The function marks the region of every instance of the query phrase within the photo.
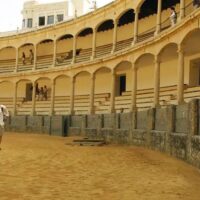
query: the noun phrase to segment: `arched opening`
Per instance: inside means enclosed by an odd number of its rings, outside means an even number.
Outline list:
[[[40,69],[47,68],[53,64],[53,58],[54,48],[54,44],[53,40],[49,39],[47,39],[42,41],[38,44],[37,45],[37,60],[36,69]]]
[[[8,108],[10,115],[13,111],[13,96],[14,90],[13,92],[14,88],[13,83],[6,81],[2,82],[0,82],[0,104],[6,105],[5,106]]]
[[[17,115],[29,115],[31,114],[32,104],[32,96],[33,86],[31,81],[29,80],[21,80],[17,82],[17,91],[16,96],[18,101],[20,101],[20,103],[18,103],[16,107],[16,111]]]
[[[182,43],[184,48],[185,67],[185,83],[189,84],[190,87],[194,87],[195,86],[199,87],[200,85],[200,48],[199,43],[200,33],[200,29],[195,29],[187,34]]]
[[[74,96],[75,94],[74,103],[74,108],[75,114],[87,114],[89,109],[89,104],[90,90],[90,86],[91,82],[90,73],[85,71],[78,73],[75,77],[75,91]]]
[[[138,30],[138,41],[142,41],[148,38],[153,36],[156,29],[157,12],[158,0],[145,0],[141,6],[140,9],[139,17]]]
[[[61,75],[55,79],[55,94],[54,107],[54,111],[55,115],[64,115],[69,114],[70,108],[70,94],[71,82],[69,77],[64,75]]]
[[[161,51],[159,55],[160,59],[160,95],[162,98],[160,98],[160,101],[161,105],[167,105],[165,104],[175,103],[173,102],[176,98],[177,88],[177,79],[178,73],[177,75],[178,59],[177,48],[177,44],[173,43],[169,43],[171,44],[166,45]],[[165,96],[162,97],[162,95],[164,92]]]
[[[137,74],[137,107],[140,109],[144,109],[148,108],[152,106],[154,93],[153,94],[154,82],[154,55],[148,53],[148,54],[141,55],[137,60],[136,62]]]
[[[92,55],[92,46],[93,36],[92,38],[93,34],[93,29],[91,28],[86,28],[83,30],[78,34],[76,40],[77,38],[76,53],[76,61],[77,63],[82,62],[89,60],[90,60],[90,59]]]
[[[27,43],[25,44],[20,47],[19,46],[18,53],[18,71],[23,71],[32,70],[34,62],[34,45],[30,43]]]
[[[69,34],[67,34],[63,36],[58,39],[57,42],[56,47],[57,45],[56,52],[56,64],[59,65],[63,65],[70,64],[72,62],[73,54],[73,35]]]
[[[111,83],[111,71],[110,69],[106,67],[102,67],[96,71],[94,75],[95,77],[95,93],[94,97],[95,111],[96,114],[108,113],[109,111],[110,105],[110,101]]]
[[[131,62],[127,61],[123,61],[116,66],[115,71],[116,76],[115,87],[115,110],[118,112],[127,112],[129,111],[131,102],[131,94],[130,92],[132,88],[131,89],[132,77],[132,72],[131,70],[132,66]]]
[[[117,38],[116,51],[118,51],[128,47],[131,46],[133,39],[134,29],[134,25],[135,16],[134,11],[133,9],[129,9],[119,16],[117,24]]]
[[[50,107],[51,89],[51,81],[50,79],[45,77],[40,77],[36,82],[36,96],[35,113],[38,115],[48,115],[50,111]]]
[[[113,38],[113,34],[114,24],[113,20],[110,19],[105,21],[98,26],[96,30],[97,30],[96,41],[96,57],[102,57],[102,56],[110,54],[112,49]]]
[[[16,64],[16,49],[14,47],[10,46],[8,47],[6,47],[0,50],[0,73],[5,73],[14,72],[14,71]]]

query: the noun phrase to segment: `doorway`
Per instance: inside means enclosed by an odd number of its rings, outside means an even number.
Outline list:
[[[27,83],[26,85],[26,89],[25,100],[28,101],[32,101],[32,92],[33,86],[32,88],[32,83]]]
[[[117,91],[116,92],[116,96],[122,96],[123,92],[127,91],[126,90],[126,75],[118,75],[117,78],[116,82],[117,81],[116,87],[117,85],[116,89]]]

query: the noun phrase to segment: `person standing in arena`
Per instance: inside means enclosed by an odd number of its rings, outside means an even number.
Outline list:
[[[1,145],[3,135],[4,131],[5,121],[6,119],[9,115],[9,113],[5,105],[0,105],[0,144]],[[1,146],[0,146],[0,150],[1,150]]]

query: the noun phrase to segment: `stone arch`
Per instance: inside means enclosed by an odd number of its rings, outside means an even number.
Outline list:
[[[74,36],[71,34],[67,34],[60,36],[56,41],[56,58],[57,64],[69,64],[71,62],[73,55],[73,44]]]
[[[76,62],[81,62],[85,61],[90,60],[90,59],[92,55],[92,48],[93,34],[93,30],[90,26],[79,31],[76,35]]]
[[[146,53],[141,55],[136,59],[135,63],[137,70],[137,81],[138,89],[141,90],[152,88],[154,87],[154,64],[155,56],[153,54],[149,53]]]
[[[77,72],[79,73],[75,74],[74,78],[75,82],[75,95],[89,95],[90,93],[90,88],[91,74],[87,71],[80,71],[82,72]]]
[[[112,71],[109,67],[103,66],[99,68],[94,72],[95,80],[95,94],[108,93],[110,94],[111,90],[111,71]],[[105,87],[102,87],[102,85],[105,85]]]
[[[129,61],[124,60],[117,64],[114,69],[116,76],[116,90],[115,92],[116,96],[122,96],[124,92],[129,91],[131,91],[132,87],[132,63]]]
[[[34,49],[35,51],[34,44],[32,43],[24,43],[26,44],[22,44],[18,49],[18,70],[23,64],[22,59],[22,55],[24,52],[25,56],[25,60],[26,66],[29,65],[33,65],[34,59],[34,52],[35,54]],[[30,51],[32,51],[32,57],[31,57],[30,53],[31,55]]]
[[[37,56],[37,64],[36,69],[47,68],[51,65],[53,64],[54,45],[54,41],[51,39],[43,39],[45,40],[41,40],[37,45],[36,48],[37,54],[36,52]]]
[[[0,51],[0,71],[7,73],[9,72],[13,72],[15,68],[16,62],[16,48],[12,46],[6,46],[8,47],[1,48]]]
[[[177,73],[178,59],[178,55],[177,51],[178,49],[178,45],[175,43],[168,43],[168,44],[162,47],[158,55],[159,56],[160,64],[160,86],[162,87],[169,86],[169,82],[172,85],[176,85],[177,83]]]
[[[200,86],[200,48],[199,43],[200,33],[200,29],[194,29],[192,30],[186,34],[182,41],[180,45],[182,46],[184,52],[185,64],[185,71],[189,73],[185,73],[185,84],[187,84],[191,86]],[[186,74],[189,74],[187,77]]]
[[[54,78],[55,86],[55,99],[61,99],[61,97],[67,97],[65,98],[69,100],[70,93],[71,83],[71,78],[67,75],[63,74],[61,75],[60,75]]]
[[[107,19],[100,23],[96,26],[96,57],[100,57],[107,54],[111,53],[113,40],[114,23],[113,19]]]

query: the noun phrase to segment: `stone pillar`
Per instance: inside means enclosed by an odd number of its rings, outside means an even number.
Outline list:
[[[36,97],[36,82],[33,82],[32,95],[32,109],[31,114],[32,116],[35,115],[35,111]]]
[[[183,19],[185,16],[185,0],[180,0],[180,16],[179,20]]]
[[[155,117],[156,109],[154,108],[152,108],[148,110],[147,115],[147,127],[146,140],[146,144],[149,148],[151,145],[151,139],[152,141],[151,136],[151,131],[155,129]]]
[[[14,83],[14,89],[13,102],[13,115],[14,117],[17,113],[16,107],[17,103],[17,87],[18,83]]]
[[[184,56],[183,47],[180,45],[179,44],[178,51],[178,74],[177,95],[178,104],[180,104],[184,103]]]
[[[118,25],[117,20],[114,20],[114,25],[113,38],[113,44],[112,53],[114,53],[116,49],[117,37],[117,29]]]
[[[191,155],[192,141],[192,137],[198,134],[198,106],[199,100],[197,99],[193,99],[193,100],[189,102],[189,119],[190,119],[188,123],[189,123],[189,133],[187,139],[187,151],[186,156],[188,161],[191,161]]]
[[[57,40],[55,40],[54,43],[54,49],[53,58],[53,62],[52,67],[55,67],[56,65],[56,59],[57,45]]]
[[[155,33],[156,35],[160,33],[161,29],[161,22],[162,16],[161,18],[162,14],[161,16],[162,10],[162,0],[158,0],[157,13],[157,19],[156,32]]]
[[[19,54],[19,50],[20,49],[16,48],[16,59],[15,68],[15,72],[19,71],[18,70],[18,64]]]
[[[34,61],[33,70],[36,70],[37,60],[37,45],[34,45]]]
[[[94,107],[94,103],[95,89],[95,75],[93,74],[91,74],[91,86],[90,97],[90,101],[89,114],[94,114],[95,112]]]
[[[137,68],[135,63],[133,63],[132,70],[132,97],[131,106],[131,110],[132,112],[136,111],[137,105]]]
[[[154,63],[155,62],[154,77],[154,100],[153,107],[158,107],[160,105],[159,102],[160,85],[160,61],[158,56],[156,54],[155,59]]]
[[[75,89],[75,77],[71,77],[71,87],[70,102],[70,114],[73,115],[74,113],[74,103]]]
[[[51,116],[54,115],[54,109],[55,95],[55,80],[52,80],[51,87],[51,101],[50,114]]]
[[[135,14],[134,29],[134,33],[133,44],[136,44],[138,39],[138,35],[139,21],[139,9],[137,9],[135,10]]]
[[[165,140],[165,150],[169,155],[171,152],[170,136],[170,135],[175,132],[175,113],[176,107],[174,105],[171,105],[167,106],[166,110],[167,116],[167,128]]]
[[[112,71],[111,84],[111,89],[110,104],[110,113],[115,113],[115,85],[116,77],[115,70]]]
[[[93,60],[95,58],[96,54],[96,36],[97,32],[95,31],[97,31],[94,27],[93,32],[93,36],[92,49],[92,55],[91,59]]]
[[[75,35],[74,37],[73,40],[74,38],[73,43],[73,53],[72,64],[74,64],[76,60],[76,50],[77,42],[77,38]]]

